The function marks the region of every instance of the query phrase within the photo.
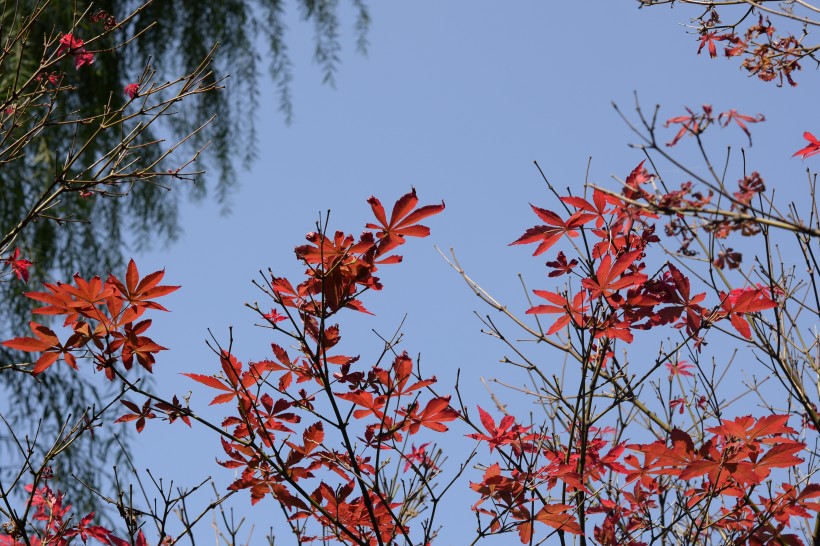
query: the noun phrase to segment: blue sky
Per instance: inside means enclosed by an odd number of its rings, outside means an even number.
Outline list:
[[[536,221],[527,203],[555,206],[532,162],[536,159],[555,186],[581,192],[590,157],[590,181],[616,187],[610,176],[625,177],[643,157],[627,145],[635,140],[613,110],[612,100],[631,113],[636,91],[647,109],[660,102],[662,119],[683,113],[683,107],[712,103],[717,111],[735,108],[743,114],[765,113],[768,121],[755,128],[749,161],[784,198],[805,184],[805,165],[790,155],[802,145],[802,131],[817,129],[817,80],[808,66],[799,76],[799,88],[783,89],[748,78],[736,62],[696,55],[697,40],[684,26],[695,12],[684,9],[637,10],[637,2],[596,1],[499,3],[418,1],[373,3],[368,56],[355,55],[353,32],[343,35],[345,49],[335,89],[321,85],[321,72],[312,62],[312,29],[293,20],[288,38],[295,64],[293,125],[284,126],[273,88],[265,84],[258,119],[260,156],[231,197],[233,213],[224,217],[212,201],[184,205],[182,212],[183,235],[176,244],[134,256],[143,274],[164,267],[167,282],[184,286],[164,303],[174,312],[155,318],[154,339],[171,350],[161,355],[154,371],[162,392],[184,394],[193,389],[193,406],[205,406],[211,394],[178,375],[183,372],[213,373],[219,364],[204,344],[209,327],[223,342],[233,325],[235,353],[244,361],[267,358],[272,338],[254,326],[254,314],[242,305],[262,298],[249,282],[270,266],[279,274],[295,277],[301,272],[292,254],[324,210],[332,209],[331,227],[358,233],[371,214],[365,199],[374,194],[388,205],[414,185],[423,204],[446,201],[446,212],[428,221],[432,237],[406,245],[404,265],[381,269],[385,290],[364,300],[376,318],[355,317],[343,326],[350,352],[375,355],[381,346],[370,330],[391,333],[406,315],[404,348],[437,374],[443,389],[452,386],[458,368],[471,406],[490,404],[480,378],[508,377],[499,362],[505,347],[483,335],[473,311],[487,312],[433,248],[454,249],[466,270],[494,295],[522,313],[527,307],[516,275],[522,272],[531,287],[547,287],[542,260],[531,258],[532,248],[507,246]],[[137,467],[148,467],[182,485],[211,474],[223,486],[233,474],[213,464],[221,449],[212,434],[152,423],[138,440]],[[459,544],[459,525],[473,525],[467,508],[476,500],[464,479],[452,495],[440,544]],[[277,510],[270,502],[250,511],[244,495],[237,504],[257,525],[256,540]],[[734,127],[720,133],[736,146],[746,146],[745,136]],[[535,354],[546,365],[560,366],[561,355],[543,350]],[[463,433],[456,424],[446,441],[458,444]],[[213,540],[207,524],[199,536]]]

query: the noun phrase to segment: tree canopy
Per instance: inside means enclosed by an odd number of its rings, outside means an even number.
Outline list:
[[[40,117],[7,115],[4,125],[9,137],[25,138],[25,153],[8,144],[0,152],[0,183],[4,191],[0,204],[0,234],[14,233],[13,242],[34,264],[31,282],[38,284],[50,276],[69,277],[76,273],[110,271],[122,264],[125,249],[170,242],[179,234],[178,209],[181,198],[199,199],[209,192],[228,210],[228,192],[237,182],[237,170],[253,161],[257,149],[255,128],[260,84],[266,76],[278,89],[281,123],[289,122],[294,111],[291,92],[292,70],[286,21],[298,17],[314,32],[315,56],[324,83],[332,85],[342,54],[341,33],[343,4],[328,1],[228,0],[210,3],[197,0],[112,0],[72,2],[25,0],[3,5],[0,21],[6,53],[0,62],[0,89],[8,109],[19,108],[32,77],[60,89],[60,100],[49,104],[48,130],[42,130]],[[67,193],[49,204],[48,216],[57,221],[35,220],[22,231],[13,229],[58,177],[80,180],[90,175],[85,169],[123,140],[122,132],[100,131],[96,123],[74,123],[80,115],[88,119],[120,107],[131,98],[118,90],[150,80],[158,85],[200,65],[204,59],[210,59],[209,70],[201,76],[210,84],[231,80],[220,93],[199,93],[171,116],[164,116],[140,132],[140,144],[189,137],[183,145],[191,154],[207,145],[208,155],[199,157],[196,175],[185,180],[170,178],[174,192],[166,182],[138,183],[118,187],[116,192],[128,195]],[[83,377],[59,372],[40,381],[41,396],[54,402],[45,406],[34,404],[16,374],[2,374],[12,417],[52,430],[62,424],[68,413],[79,414],[88,404],[99,400],[99,391]],[[80,40],[96,37],[85,46],[89,52],[117,51],[114,55],[92,55],[88,64],[74,68],[71,57],[54,64],[47,63],[41,45],[68,33]],[[72,448],[73,465],[84,479],[94,482],[99,461],[108,460],[113,438],[100,434],[95,440],[87,436]],[[0,283],[0,330],[7,334],[25,322],[31,306],[12,283]],[[370,17],[364,0],[351,0],[356,49],[364,53]],[[174,171],[181,165],[160,156],[156,147],[144,146],[140,152],[144,161],[159,160],[158,169]],[[0,357],[10,362],[12,352],[2,347]],[[207,130],[197,130],[210,120]],[[293,31],[306,32],[301,25]]]

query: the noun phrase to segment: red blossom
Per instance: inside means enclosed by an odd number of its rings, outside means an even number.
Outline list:
[[[131,83],[126,85],[124,89],[124,94],[131,99],[135,99],[139,94],[139,83]]]
[[[103,10],[101,10],[95,14],[91,16],[91,21],[97,23],[101,23],[106,31],[110,30],[117,26],[117,22],[116,18],[112,15],[108,13]]]
[[[78,51],[84,49],[84,41],[81,39],[76,37],[71,33],[66,33],[61,38],[59,42],[60,46],[58,50],[58,55],[62,55],[66,53],[73,54]]]
[[[75,68],[79,70],[82,66],[94,63],[94,54],[86,50],[84,46],[84,41],[70,33],[66,33],[61,38],[59,42],[60,45],[57,52],[58,55],[62,55],[69,54],[75,57]]]

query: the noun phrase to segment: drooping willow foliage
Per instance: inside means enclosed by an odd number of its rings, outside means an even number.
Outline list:
[[[189,181],[179,181],[179,187],[150,183],[127,186],[120,196],[84,198],[76,192],[55,203],[48,215],[57,221],[40,218],[19,232],[14,243],[33,264],[30,288],[47,279],[68,279],[75,273],[104,276],[124,264],[124,256],[148,241],[163,244],[179,235],[178,209],[181,199],[198,199],[210,194],[227,209],[229,191],[236,183],[238,170],[253,162],[256,153],[255,132],[261,80],[271,78],[277,90],[282,123],[289,121],[293,113],[291,96],[292,66],[288,48],[288,31],[314,33],[315,57],[325,83],[332,84],[342,54],[341,23],[353,25],[355,48],[364,52],[370,17],[364,0],[351,0],[345,4],[332,0],[223,0],[215,3],[198,0],[87,0],[65,1],[21,0],[0,3],[0,40],[4,47],[23,30],[27,40],[17,41],[0,62],[0,98],[8,101],[19,85],[41,71],[42,62],[51,52],[42,47],[67,32],[84,39],[101,34],[102,26],[137,12],[127,25],[92,42],[87,48],[95,53],[94,63],[77,70],[69,58],[42,74],[43,79],[51,75],[60,87],[59,100],[49,105],[52,118],[70,123],[49,123],[46,130],[38,130],[21,153],[0,156],[0,234],[8,233],[25,215],[34,200],[55,180],[55,173],[68,163],[87,166],[116,146],[123,136],[115,130],[97,134],[95,124],[75,123],[79,118],[92,117],[129,100],[122,91],[127,84],[142,81],[159,85],[193,69],[213,52],[208,79],[225,87],[221,92],[198,94],[140,135],[145,144],[164,137],[170,142],[191,135],[184,145],[189,157],[208,143],[207,152],[199,157],[195,168],[206,172]],[[31,434],[56,435],[71,414],[79,417],[88,406],[101,403],[101,395],[83,377],[64,367],[39,382],[39,393],[23,390],[22,373],[0,373],[0,404],[6,416]],[[115,438],[102,434],[74,443],[66,460],[75,474],[88,484],[100,484],[120,450]],[[0,333],[7,337],[24,329],[30,309],[18,282],[0,282]],[[73,479],[59,485],[71,491],[75,502],[92,504],[93,494]],[[37,125],[38,120],[21,118],[7,133],[21,135]],[[0,462],[13,440],[6,429],[0,430]],[[0,348],[0,363],[17,361],[6,348]],[[161,168],[174,170],[181,167],[170,159]],[[143,155],[159,154],[156,147],[146,146]],[[289,30],[285,21],[303,21]],[[216,114],[204,131],[196,129]]]

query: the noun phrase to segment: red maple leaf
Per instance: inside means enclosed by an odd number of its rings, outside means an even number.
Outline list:
[[[667,146],[674,146],[684,135],[688,134],[697,135],[702,133],[713,120],[712,113],[712,107],[709,105],[703,105],[703,114],[695,114],[690,108],[686,107],[685,108],[689,115],[682,115],[668,119],[663,126],[667,127],[671,124],[679,124],[682,126],[671,142],[666,143]]]
[[[585,534],[577,522],[576,516],[572,512],[574,507],[570,505],[556,503],[551,505],[544,505],[540,511],[534,515],[534,520],[545,524],[558,530],[580,535]]]
[[[398,199],[393,208],[389,222],[387,221],[384,208],[376,197],[371,196],[368,201],[379,224],[366,224],[365,228],[378,230],[376,236],[380,241],[378,246],[377,255],[382,256],[398,246],[404,243],[407,236],[420,237],[426,237],[431,233],[429,228],[417,223],[426,218],[439,213],[446,207],[443,201],[440,205],[428,205],[413,210],[419,202],[414,187],[410,192]],[[399,257],[393,257],[390,261],[394,262],[399,260]]]
[[[32,372],[32,376],[41,373],[59,359],[62,354],[67,363],[76,370],[77,366],[74,355],[70,352],[80,336],[73,336],[63,345],[56,334],[50,329],[31,320],[29,324],[32,331],[36,337],[20,337],[2,342],[2,345],[14,349],[27,352],[43,352],[35,363]]]
[[[505,415],[497,427],[492,416],[479,406],[478,410],[481,422],[485,429],[489,434],[476,433],[467,435],[467,437],[482,441],[487,442],[491,453],[497,447],[509,444],[514,444],[513,449],[520,452],[521,442],[532,439],[533,435],[527,433],[531,427],[523,427],[515,423],[515,418],[511,415]]]
[[[157,271],[145,276],[141,281],[139,277],[139,273],[135,261],[131,259],[128,265],[126,275],[126,283],[124,284],[112,274],[107,281],[111,283],[118,289],[124,300],[130,304],[148,309],[154,309],[164,311],[168,311],[165,307],[151,300],[171,293],[179,289],[179,286],[158,286],[164,275],[164,270]]]
[[[136,356],[138,363],[151,373],[152,367],[155,362],[154,353],[168,349],[157,344],[147,337],[142,335],[151,325],[152,320],[144,320],[135,325],[127,324],[125,328],[122,347],[122,360],[123,364],[127,370],[131,368],[133,361],[133,357]]]
[[[552,292],[541,290],[533,290],[534,294],[547,300],[554,305],[537,305],[527,310],[525,314],[559,314],[561,315],[546,333],[552,335],[566,326],[572,321],[577,326],[582,327],[585,323],[584,313],[590,308],[584,304],[586,294],[583,290],[576,293],[571,304],[566,297]]]
[[[237,360],[235,356],[223,351],[220,357],[225,379],[193,373],[186,373],[182,374],[202,384],[226,392],[216,396],[210,403],[210,405],[225,403],[230,401],[239,394],[247,394],[247,389],[250,385],[254,384],[259,376],[258,372],[249,371],[241,375],[242,371],[242,364]]]
[[[381,419],[385,415],[382,411],[387,401],[386,397],[382,396],[376,396],[371,392],[363,390],[359,390],[347,393],[336,393],[335,396],[353,403],[361,408],[353,411],[353,418],[360,419],[372,414]]]
[[[621,320],[616,313],[612,313],[602,321],[598,321],[595,325],[595,338],[598,339],[605,337],[611,339],[621,339],[629,344],[634,340],[634,336],[632,332],[632,323],[627,320]]]
[[[111,535],[111,531],[103,527],[95,525],[90,525],[95,514],[93,511],[81,519],[77,525],[67,531],[63,536],[68,539],[79,535],[84,544],[88,538],[92,537],[104,544],[110,544],[109,539]]]
[[[374,375],[384,387],[387,393],[391,396],[402,396],[436,383],[435,375],[431,378],[409,383],[409,381],[413,376],[413,362],[406,351],[401,354],[396,356],[392,365],[389,373],[385,370],[374,368]]]
[[[820,142],[812,133],[808,132],[804,132],[803,136],[809,143],[806,147],[802,149],[797,151],[793,156],[801,156],[802,159],[805,159],[814,155],[820,153]]]
[[[323,426],[321,422],[316,422],[305,429],[302,434],[302,446],[286,440],[286,443],[292,450],[287,459],[286,466],[291,467],[312,453],[316,449],[321,446],[325,436]]]
[[[724,51],[725,57],[732,57],[741,55],[745,50],[747,46],[746,42],[736,35],[732,35],[726,38],[726,39],[731,45],[725,47]]]
[[[721,298],[722,318],[728,317],[731,323],[740,334],[747,339],[751,339],[751,332],[749,324],[743,315],[750,313],[762,311],[776,307],[776,303],[771,297],[769,289],[764,287],[748,287],[741,289],[734,289],[728,294],[720,293]]]
[[[774,414],[762,417],[756,420],[751,416],[744,416],[731,420],[722,420],[719,426],[708,428],[708,431],[726,438],[731,438],[743,445],[752,445],[758,443],[774,444],[792,441],[783,436],[796,434],[795,430],[787,425],[789,416]]]
[[[150,400],[146,400],[142,408],[131,402],[126,400],[119,401],[134,413],[129,414],[125,414],[117,419],[114,423],[121,423],[125,422],[136,421],[135,426],[138,433],[142,432],[144,428],[146,419],[151,419],[156,418],[156,414],[152,412],[151,401]]]
[[[548,274],[548,277],[555,277],[570,273],[574,267],[578,265],[578,262],[575,258],[568,262],[566,257],[562,251],[559,251],[555,261],[546,262],[546,266],[555,269]]]
[[[671,263],[667,265],[669,272],[669,277],[674,285],[674,290],[671,295],[671,301],[664,302],[673,304],[670,308],[680,316],[686,315],[686,319],[687,332],[692,333],[697,331],[700,327],[702,311],[702,307],[698,304],[705,299],[706,294],[702,293],[691,296],[691,284],[689,278],[684,275],[680,270]]]
[[[404,417],[405,424],[404,427],[412,434],[416,434],[421,426],[427,427],[436,432],[443,432],[449,430],[443,423],[455,420],[460,416],[459,412],[449,406],[450,396],[442,396],[430,400],[422,411],[418,412],[419,405],[416,403],[411,404],[407,409],[400,412]]]
[[[581,211],[577,211],[565,222],[554,212],[532,205],[530,206],[540,219],[548,224],[531,227],[520,237],[510,245],[528,244],[540,242],[532,256],[540,255],[554,245],[565,235],[572,237],[578,237],[578,229],[586,223],[595,218],[595,214]]]
[[[696,369],[694,365],[684,360],[679,360],[675,362],[667,362],[665,365],[670,373],[669,377],[670,379],[675,376],[688,376],[692,378],[693,374],[690,370]]]
[[[727,39],[723,36],[718,36],[716,32],[704,32],[700,39],[700,45],[696,54],[700,54],[705,45],[708,49],[711,59],[717,57],[717,53],[715,41],[721,41]]]
[[[690,462],[700,459],[690,435],[680,429],[674,428],[670,433],[669,438],[672,444],[670,448],[666,442],[661,440],[648,444],[626,446],[631,450],[638,451],[645,455],[645,461],[640,473],[630,473],[627,477],[627,483],[639,475],[643,479],[643,475],[648,473],[675,476],[679,476],[683,469],[687,467]],[[623,461],[633,466],[638,462],[627,458]]]
[[[19,248],[15,248],[12,255],[2,260],[4,262],[11,267],[13,273],[21,280],[27,283],[29,278],[29,273],[28,268],[33,264],[29,260],[20,258],[20,252]]]
[[[426,451],[426,447],[431,444],[428,442],[416,447],[414,443],[409,454],[404,454],[403,456],[406,462],[402,472],[406,472],[414,465],[434,470],[438,469],[429,455]]]
[[[107,300],[114,295],[115,290],[112,284],[104,283],[98,275],[87,281],[78,274],[73,276],[76,287],[69,284],[57,284],[58,288],[65,294],[71,297],[73,301],[68,304],[69,308],[82,315],[94,320],[108,324],[109,318],[98,306],[107,305]],[[46,313],[41,308],[34,312]],[[26,296],[36,299],[31,294]],[[63,313],[50,313],[54,315]]]
[[[765,121],[765,117],[761,114],[754,116],[740,114],[734,109],[730,109],[729,111],[721,113],[718,118],[719,122],[723,121],[723,127],[728,126],[733,121],[740,127],[749,138],[750,146],[751,144],[751,134],[746,124],[747,123],[757,123]]]
[[[125,540],[117,537],[111,534],[108,538],[112,546],[132,546],[132,542],[129,540]],[[135,541],[134,546],[148,546],[147,540],[142,530],[139,530]]]
[[[783,491],[776,498],[770,499],[766,499],[761,496],[759,501],[766,506],[764,513],[771,514],[774,519],[782,524],[789,525],[790,517],[807,518],[813,517],[812,512],[820,512],[820,502],[809,500],[815,498],[820,497],[820,484],[808,484],[800,491],[792,485],[784,482],[781,486]]]
[[[500,466],[497,462],[486,469],[480,483],[470,483],[470,488],[479,493],[483,497],[473,507],[474,510],[486,500],[490,499],[509,507],[517,507],[526,501],[526,491],[523,484],[516,480],[510,477],[502,475]]]
[[[377,290],[381,289],[378,279],[372,275],[376,268],[373,262],[374,242],[372,234],[366,233],[357,243],[351,235],[338,231],[331,238],[323,233],[311,232],[306,237],[311,244],[299,246],[295,249],[298,257],[311,267],[308,272],[309,279],[299,285],[298,290],[300,296],[322,295],[322,301],[327,308],[334,312],[345,306],[367,313],[358,301],[354,299],[358,285],[372,288]]]
[[[624,183],[623,195],[628,199],[649,198],[648,193],[640,186],[652,180],[655,177],[644,167],[645,159],[635,167],[627,177]],[[676,122],[677,118],[673,118],[667,121],[666,126],[670,123]],[[686,130],[682,129],[683,133]],[[676,142],[679,137],[676,137]]]
[[[624,300],[617,292],[622,289],[638,285],[647,280],[647,275],[640,273],[633,273],[621,276],[642,254],[642,250],[635,250],[623,254],[613,262],[612,255],[608,253],[602,258],[594,277],[589,277],[582,280],[582,285],[589,291],[589,299],[595,299],[601,297],[605,298],[610,304],[616,307]]]
[[[618,198],[595,188],[593,194],[593,204],[579,197],[573,196],[562,197],[561,201],[574,207],[579,210],[583,210],[596,215],[596,227],[601,228],[604,224],[606,220],[605,215],[610,213],[623,207],[623,202]],[[606,209],[607,205],[614,205],[615,209]]]

